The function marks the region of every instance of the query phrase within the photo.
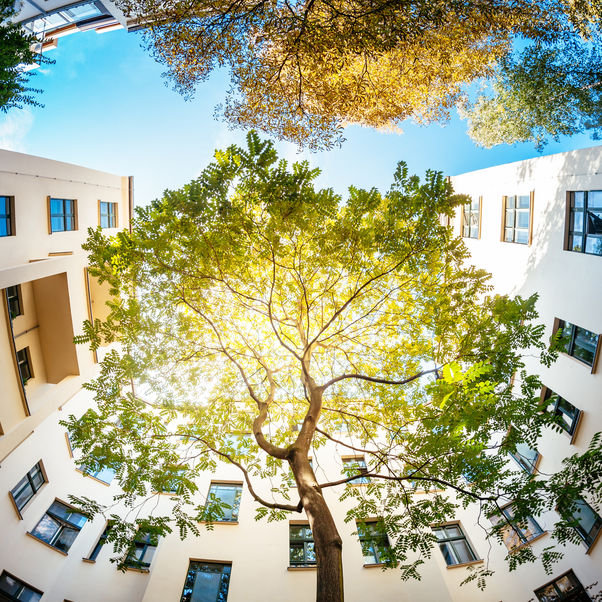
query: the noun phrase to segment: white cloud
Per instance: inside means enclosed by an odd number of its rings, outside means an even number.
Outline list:
[[[0,148],[21,152],[26,152],[25,141],[27,135],[31,129],[34,119],[33,114],[27,109],[21,109],[19,110],[13,110],[4,116],[0,118]]]

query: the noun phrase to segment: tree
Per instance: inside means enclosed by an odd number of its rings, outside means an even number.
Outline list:
[[[575,456],[554,478],[531,478],[508,467],[507,459],[521,441],[533,445],[545,425],[559,425],[539,405],[540,380],[526,372],[522,356],[529,347],[542,351],[545,362],[553,358],[541,341],[542,327],[533,324],[535,299],[488,297],[487,274],[466,264],[467,250],[440,221],[465,201],[440,173],[428,172],[423,184],[400,163],[388,194],[351,188],[347,200],[313,185],[319,170],[278,160],[272,145],[251,132],[246,149],[230,146],[192,183],[137,211],[132,230],[108,239],[98,230],[89,232],[90,272],[110,285],[115,297],[107,322],[86,323],[80,342],[120,342],[102,361],[100,376],[86,387],[94,392],[97,407],[64,422],[87,467],[113,466],[123,490],[112,508],[102,508],[90,498],[72,498],[88,516],[101,511],[116,523],[107,538],[123,551],[139,527],[156,535],[179,529],[181,536],[198,532],[198,519],[214,520],[224,514],[223,504],[199,497],[194,478],[223,461],[238,468],[258,505],[257,518],[279,519],[304,511],[312,528],[317,558],[317,599],[321,602],[343,600],[342,543],[322,492],[328,487],[340,487],[342,496],[357,498],[348,518],[363,520],[378,510],[394,544],[386,561],[399,564],[404,578],[417,577],[420,563],[412,554],[429,555],[436,541],[429,526],[451,519],[458,505],[479,504],[484,516],[498,516],[488,528],[492,537],[503,538],[527,517],[557,506],[565,510],[558,524],[561,541],[576,540],[569,515],[577,498],[592,495],[599,501],[602,460],[598,438],[584,459]],[[358,474],[319,483],[308,459],[310,452],[333,441],[369,458],[366,475],[371,481],[364,496],[348,485]],[[159,490],[175,491],[172,514],[157,516],[143,502]],[[508,555],[512,566],[535,559],[529,546]],[[280,482],[266,498],[257,486],[268,477]],[[416,498],[416,484],[446,491]],[[498,512],[506,501],[513,501],[513,522]],[[558,555],[551,548],[542,557],[547,567]],[[252,433],[234,445],[231,433]],[[481,585],[487,569],[472,576]],[[289,469],[298,488],[291,494]],[[117,509],[135,509],[133,518]]]
[[[513,40],[552,40],[592,18],[593,2],[562,0],[406,0],[397,3],[386,0],[313,0],[294,2],[199,0],[190,3],[182,0],[119,0],[124,12],[137,17],[145,26],[145,42],[155,58],[164,65],[177,90],[189,95],[217,67],[229,70],[232,85],[220,112],[232,124],[261,129],[271,135],[313,148],[328,147],[340,142],[344,125],[355,124],[380,128],[395,128],[407,117],[423,123],[446,119],[449,111],[464,97],[466,84],[493,75],[496,62],[512,53]]]
[[[0,0],[0,110],[6,112],[13,107],[20,108],[23,104],[40,106],[31,94],[40,91],[27,86],[28,75],[23,72],[23,66],[32,64],[35,60],[37,55],[30,48],[36,41],[35,37],[25,32],[20,25],[10,22],[9,18],[14,15],[14,7],[15,3],[11,0]]]

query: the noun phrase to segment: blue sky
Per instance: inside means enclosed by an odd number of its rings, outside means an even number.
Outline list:
[[[168,87],[161,76],[162,70],[141,46],[140,35],[121,31],[100,34],[90,31],[60,38],[57,50],[48,53],[56,62],[43,68],[32,78],[31,85],[44,89],[40,99],[45,106],[10,111],[0,117],[0,147],[82,165],[135,178],[136,204],[143,204],[161,195],[163,189],[179,187],[196,176],[211,159],[215,148],[222,148],[234,142],[243,142],[245,133],[213,119],[214,107],[221,101],[228,82],[220,72],[200,86],[194,99],[188,102]],[[279,152],[289,160],[307,159],[322,170],[319,183],[343,194],[348,186],[388,188],[396,163],[404,159],[413,172],[422,175],[428,167],[451,175],[502,163],[539,156],[532,144],[501,146],[489,150],[476,148],[466,136],[466,123],[454,117],[446,126],[435,125],[424,127],[409,123],[403,125],[404,134],[387,134],[364,128],[350,127],[345,132],[347,140],[341,148],[324,153],[299,155],[292,144],[278,144]],[[596,145],[588,136],[582,135],[547,144],[545,154]]]

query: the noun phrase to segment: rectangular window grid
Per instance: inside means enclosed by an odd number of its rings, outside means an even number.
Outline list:
[[[357,474],[362,475],[368,472],[368,469],[365,460],[361,456],[356,458],[343,458],[343,470],[347,477]],[[370,483],[370,478],[367,476],[358,476],[358,477],[349,481],[349,483],[356,484],[365,484]]]
[[[0,237],[12,236],[15,234],[14,221],[14,198],[9,196],[0,196]]]
[[[562,351],[589,366],[593,367],[596,356],[597,347],[599,343],[599,335],[585,329],[574,324],[559,320],[558,324],[562,332],[562,336],[566,341]]]
[[[240,502],[242,493],[242,484],[211,483],[206,506],[206,513],[211,516],[211,520],[226,522],[237,522],[239,513]]]
[[[21,294],[20,285],[16,285],[5,288],[6,292],[7,302],[11,319],[13,319],[20,315],[23,315],[23,311],[21,299]]]
[[[42,598],[43,592],[34,588],[4,570],[0,576],[0,599],[13,600],[27,602],[37,602]]]
[[[124,563],[126,567],[144,570],[148,570],[154,556],[158,542],[158,535],[152,533],[138,532],[135,539],[130,548]]]
[[[502,523],[501,532],[504,543],[510,551],[529,542],[543,533],[542,529],[532,517],[527,517],[526,521],[522,522],[515,521],[513,510],[511,504],[502,509],[503,517],[499,516],[494,516],[490,519],[494,525]]]
[[[514,195],[505,197],[504,228],[504,241],[521,244],[528,244],[530,236],[531,202],[530,195]]]
[[[590,602],[591,599],[580,582],[574,574],[572,569],[550,583],[536,590],[535,593],[539,602]]]
[[[466,538],[459,524],[452,524],[433,527],[433,531],[438,540],[439,546],[447,565],[450,566],[472,562],[478,560]]]
[[[35,494],[42,486],[46,481],[41,462],[38,462],[17,484],[10,492],[11,495],[18,510],[21,511],[29,501],[33,498]]]
[[[578,409],[565,399],[561,397],[549,388],[546,388],[544,395],[544,401],[543,405],[546,411],[556,416],[558,425],[571,436],[574,434],[579,420],[580,410]]]
[[[196,561],[191,561],[189,567],[184,586],[180,602],[227,602],[228,593],[231,571],[231,565],[220,563]]]
[[[568,250],[587,254],[602,255],[602,190],[594,190],[590,191],[577,191],[569,193],[570,212],[569,217],[569,223]]]
[[[67,505],[57,500],[50,507],[31,533],[35,537],[60,550],[67,553],[85,523],[87,518]]]
[[[316,566],[316,557],[313,536],[309,525],[299,525],[289,524],[289,561],[291,567],[308,566]]]
[[[377,521],[370,521],[372,522],[357,523],[357,529],[360,542],[362,549],[364,564],[381,564],[392,563],[391,552],[388,538],[383,525]]]
[[[33,373],[31,369],[31,365],[29,352],[29,348],[27,347],[17,351],[16,354],[18,368],[21,380],[24,385],[33,377]]]
[[[71,231],[76,230],[75,207],[76,201],[71,199],[62,199],[50,198],[50,224],[52,233],[56,232]]]
[[[480,221],[481,197],[476,200],[472,199],[470,203],[463,206],[463,213],[462,236],[468,238],[478,239],[480,235]]]
[[[100,201],[100,226],[103,228],[113,228],[117,227],[117,203],[110,202],[106,202]]]

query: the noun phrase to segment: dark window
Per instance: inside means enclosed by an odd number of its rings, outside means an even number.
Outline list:
[[[595,359],[597,346],[599,341],[599,335],[573,324],[560,320],[559,327],[562,331],[562,335],[566,342],[563,351],[569,355],[592,367]]]
[[[501,530],[502,536],[504,543],[510,551],[522,545],[527,543],[543,533],[542,529],[532,517],[528,517],[525,521],[518,521],[514,519],[514,514],[511,504],[502,509],[503,516],[494,516],[490,519],[494,525],[502,523]]]
[[[504,230],[504,241],[522,244],[528,244],[529,240],[531,211],[531,203],[529,195],[515,195],[505,197]]]
[[[477,560],[477,559],[459,524],[452,524],[433,527],[433,531],[438,540],[441,551],[448,566],[466,563]]]
[[[516,452],[511,454],[514,459],[523,470],[529,474],[533,473],[536,465],[539,458],[539,454],[537,450],[531,448],[526,444],[520,443],[516,445]]]
[[[357,523],[357,529],[365,564],[375,564],[392,563],[391,552],[388,538],[383,525],[377,521],[371,521],[373,522]]]
[[[602,255],[602,190],[569,192],[570,206],[568,250],[591,254]]]
[[[19,285],[14,285],[16,286],[7,287],[6,294],[10,317],[13,319],[20,315],[23,315],[23,311],[21,299],[21,291]]]
[[[580,410],[578,409],[565,399],[561,397],[550,389],[546,388],[543,405],[546,411],[556,416],[558,425],[570,435],[574,434],[580,415]]]
[[[368,472],[367,466],[364,458],[359,457],[357,458],[343,458],[343,470],[348,477],[357,474],[362,475]],[[367,476],[360,476],[348,482],[355,484],[365,484],[370,483],[370,478]]]
[[[290,566],[316,566],[316,561],[315,549],[313,535],[308,525],[296,525],[290,524],[289,529],[290,552],[289,554]]]
[[[59,501],[55,501],[50,507],[31,533],[33,535],[39,539],[60,550],[67,552],[75,540],[81,529],[86,522],[87,518],[72,508]]]
[[[567,518],[575,522],[574,528],[577,532],[587,547],[590,547],[596,539],[602,527],[602,519],[594,510],[591,506],[581,499],[576,502],[571,513]]]
[[[100,224],[102,228],[113,228],[117,227],[117,203],[108,202],[104,202],[100,201]]]
[[[150,533],[138,532],[134,541],[130,547],[129,551],[125,560],[125,566],[130,568],[145,569],[149,568],[156,550],[158,543],[158,535]]]
[[[227,600],[232,565],[206,562],[191,561],[189,565],[189,569],[187,574],[180,602],[226,602]]]
[[[463,217],[462,236],[466,238],[471,238],[478,239],[479,237],[480,216],[481,204],[481,200],[480,198],[476,200],[472,199],[470,203],[463,206]]]
[[[39,461],[17,484],[10,492],[15,504],[19,511],[33,498],[36,493],[46,481],[42,467]]]
[[[44,593],[28,585],[5,571],[4,570],[0,576],[0,599],[4,600],[4,599],[13,601],[36,602],[40,600],[43,594]]]
[[[557,578],[552,582],[536,590],[535,593],[539,602],[590,602],[591,599],[580,582],[571,569],[569,572]]]
[[[0,237],[11,236],[15,234],[14,223],[14,201],[13,197],[5,196],[0,196]]]
[[[21,379],[24,385],[28,383],[26,382],[33,377],[33,371],[32,373],[28,346],[16,352],[16,354],[19,372]]]
[[[237,484],[211,483],[206,506],[207,519],[229,522],[236,522],[238,518],[240,503],[242,492],[242,484]]]
[[[109,521],[91,553],[90,552],[89,560],[96,560],[97,557],[102,547],[106,542],[107,537],[110,530],[113,526],[114,523],[111,521]]]
[[[50,198],[50,210],[51,232],[71,231],[76,229],[75,206],[77,201],[68,199],[60,199]]]

